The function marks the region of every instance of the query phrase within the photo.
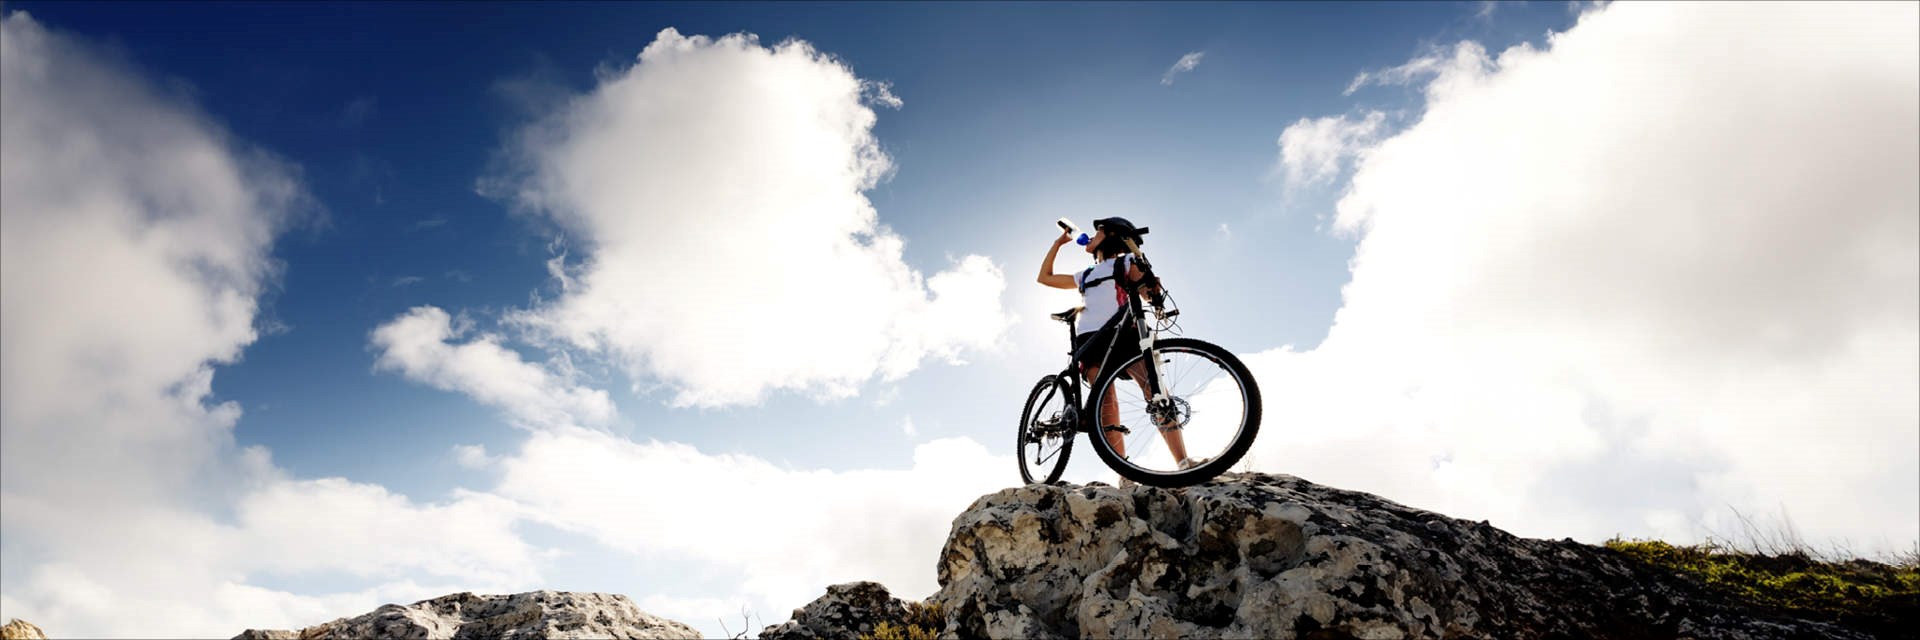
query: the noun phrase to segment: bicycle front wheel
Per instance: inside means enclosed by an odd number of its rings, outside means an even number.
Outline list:
[[[1049,376],[1041,379],[1030,394],[1024,408],[1018,434],[1018,451],[1019,467],[1023,481],[1029,484],[1056,482],[1064,472],[1071,452],[1075,432],[1071,423],[1070,399],[1056,376]]]
[[[1246,454],[1258,432],[1261,413],[1260,394],[1252,375],[1238,358],[1224,348],[1200,340],[1177,338],[1161,340],[1155,348],[1101,372],[1100,380],[1095,383],[1088,408],[1102,428],[1092,439],[1097,454],[1120,475],[1149,486],[1180,487],[1207,481],[1232,467]],[[1159,357],[1162,396],[1157,398],[1147,390],[1147,356]],[[1106,435],[1106,426],[1121,426],[1119,451]]]

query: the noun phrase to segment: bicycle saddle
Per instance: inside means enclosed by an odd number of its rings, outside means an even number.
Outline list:
[[[1070,324],[1074,323],[1077,316],[1086,308],[1083,306],[1077,306],[1068,310],[1051,314],[1050,317],[1056,320]]]

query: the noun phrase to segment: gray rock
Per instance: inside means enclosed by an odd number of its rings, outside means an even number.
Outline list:
[[[242,630],[238,636],[234,636],[234,640],[300,640],[300,632],[291,628],[248,628],[248,630]]]
[[[882,622],[900,623],[907,614],[906,603],[892,596],[886,588],[878,583],[864,581],[828,586],[826,594],[792,613],[792,620],[768,627],[759,634],[760,640],[803,640],[852,638],[871,633]]]
[[[249,629],[234,637],[234,640],[300,640],[300,631],[292,630],[273,630]]]
[[[341,619],[297,631],[275,630],[246,630],[234,640],[271,640],[460,639],[540,639],[613,638],[623,640],[701,638],[698,632],[688,625],[645,613],[625,596],[611,594],[541,591],[507,595],[482,595],[459,593],[403,606],[391,603],[362,616]]]
[[[1846,628],[1743,608],[1678,575],[1647,567],[1608,549],[1573,542],[1519,538],[1490,526],[1406,507],[1372,495],[1326,487],[1285,475],[1230,474],[1207,484],[1178,490],[1032,485],[984,496],[956,518],[938,563],[940,590],[927,599],[945,612],[941,637],[1046,638],[1105,637],[1406,639],[1410,638],[1866,638]],[[837,596],[830,594],[796,612],[794,621],[768,628],[780,638],[848,637],[869,626],[816,627],[811,621]],[[904,604],[890,599],[887,605],[843,610],[877,612]]]

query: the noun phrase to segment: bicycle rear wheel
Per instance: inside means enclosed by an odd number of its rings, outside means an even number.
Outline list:
[[[1123,426],[1124,457],[1099,432],[1091,440],[1097,454],[1119,474],[1142,484],[1161,487],[1181,487],[1207,481],[1232,467],[1244,456],[1258,433],[1261,414],[1260,395],[1254,379],[1243,363],[1226,349],[1200,340],[1176,338],[1159,341],[1153,351],[1161,360],[1161,384],[1166,400],[1156,401],[1145,392],[1145,353],[1102,371],[1086,409],[1099,417],[1096,424]],[[1111,397],[1116,404],[1117,415],[1107,415],[1102,406]],[[1119,380],[1120,374],[1130,372],[1133,380]],[[1181,452],[1189,462],[1183,465]]]
[[[1023,411],[1018,433],[1018,457],[1022,480],[1027,483],[1051,483],[1059,480],[1067,465],[1076,431],[1071,423],[1070,399],[1056,376],[1048,376],[1041,379],[1030,394]]]

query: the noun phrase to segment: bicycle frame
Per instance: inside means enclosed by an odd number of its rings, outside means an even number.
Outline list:
[[[1150,365],[1145,368],[1147,389],[1154,404],[1166,400],[1166,394],[1160,383],[1162,376],[1160,359],[1155,348],[1157,331],[1147,324],[1146,312],[1138,293],[1139,283],[1128,282],[1124,277],[1116,278],[1116,285],[1126,291],[1127,306],[1122,313],[1117,313],[1096,331],[1095,335],[1112,330],[1111,338],[1103,346],[1099,369],[1105,378],[1113,378],[1116,374],[1107,374],[1115,344],[1123,337],[1118,329],[1121,323],[1128,322],[1132,324],[1143,358]],[[1068,395],[1066,404],[1072,412],[1073,430],[1091,434],[1096,431],[1088,415],[1098,416],[1098,407],[1083,407],[1080,392],[1081,375],[1075,369],[1076,357],[1058,375]],[[1073,324],[1068,323],[1069,338],[1076,336]],[[1089,388],[1100,380],[1096,379],[1088,382]],[[1097,346],[1090,341],[1083,349]],[[1137,257],[1144,261],[1144,257],[1136,253]],[[1150,275],[1150,266],[1145,268]]]

